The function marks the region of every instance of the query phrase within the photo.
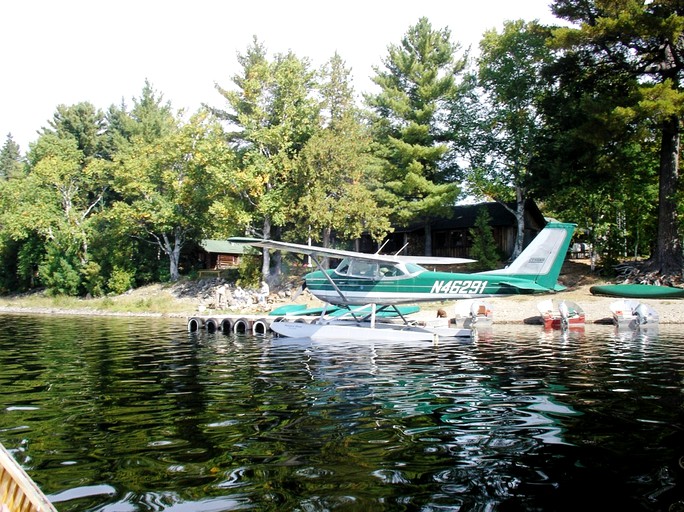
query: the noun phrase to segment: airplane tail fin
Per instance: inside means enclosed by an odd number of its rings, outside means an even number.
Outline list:
[[[567,253],[576,224],[566,223],[550,222],[544,228],[508,267],[502,270],[482,273],[487,274],[507,275],[513,278],[519,278],[530,282],[530,289],[539,291],[543,289],[559,291],[564,288],[556,282]],[[519,281],[515,286],[521,287]]]

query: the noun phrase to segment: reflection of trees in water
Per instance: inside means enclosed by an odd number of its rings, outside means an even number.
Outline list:
[[[59,510],[89,510],[108,505],[151,510],[182,503],[199,512],[204,507],[249,505],[260,509],[336,508],[352,502],[357,509],[453,507],[508,510],[597,508],[588,491],[602,492],[604,509],[611,503],[632,511],[644,503],[661,510],[681,499],[682,396],[679,392],[684,348],[672,336],[623,338],[610,331],[576,333],[546,332],[530,325],[518,330],[495,326],[486,337],[437,345],[347,344],[336,345],[231,335],[188,335],[182,325],[150,329],[149,321],[111,320],[83,325],[73,321],[31,319],[12,323],[13,334],[0,330],[0,381],[8,407],[0,419],[0,430],[11,447],[23,444],[38,480],[48,493],[66,490],[79,494],[98,487],[108,491],[60,503]]]

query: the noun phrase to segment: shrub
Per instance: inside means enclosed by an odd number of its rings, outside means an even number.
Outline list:
[[[134,272],[125,270],[115,266],[107,283],[108,289],[115,294],[120,294],[124,293],[133,287],[134,281]]]
[[[52,244],[47,247],[47,252],[42,262],[39,266],[39,275],[43,283],[47,289],[47,293],[51,295],[60,295],[78,296],[81,284],[81,276],[78,268],[78,264],[75,258],[69,258],[69,255],[62,252]]]
[[[89,261],[82,267],[81,272],[83,279],[83,284],[87,293],[94,297],[98,297],[104,295],[104,278],[101,271],[101,266],[97,263],[93,261]]]

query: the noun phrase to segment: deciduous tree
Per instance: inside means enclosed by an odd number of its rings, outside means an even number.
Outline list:
[[[215,114],[230,123],[228,139],[238,158],[239,171],[233,176],[239,183],[245,211],[250,212],[249,226],[259,225],[262,237],[274,238],[273,230],[279,230],[288,220],[290,193],[296,180],[297,156],[318,126],[319,107],[313,96],[315,81],[307,59],[301,59],[292,53],[279,54],[269,61],[265,47],[255,39],[246,52],[237,56],[242,71],[232,79],[236,89],[230,90],[217,86],[217,90],[228,102],[228,110],[214,110]],[[262,268],[263,276],[271,275],[270,260],[265,251]],[[280,267],[276,265],[273,272],[280,273]]]
[[[169,259],[169,275],[173,282],[180,277],[179,267],[182,248],[190,241],[199,239],[212,221],[209,216],[213,203],[219,199],[220,190],[216,185],[231,165],[231,156],[223,139],[224,133],[217,121],[207,113],[198,111],[187,124],[181,124],[178,128],[150,141],[143,137],[134,137],[131,146],[120,155],[114,186],[121,198],[111,208],[110,215],[131,235],[155,244]]]
[[[354,240],[366,232],[378,239],[384,237],[390,228],[387,208],[380,205],[376,193],[379,186],[379,166],[371,151],[372,141],[367,128],[362,122],[360,113],[356,107],[348,70],[339,56],[335,54],[323,71],[322,96],[323,125],[309,140],[303,149],[298,160],[298,183],[295,189],[297,196],[293,202],[291,216],[304,231],[301,235],[307,235],[326,246],[330,246],[332,232],[344,240]]]
[[[515,258],[523,250],[525,205],[528,198],[528,179],[530,163],[537,151],[537,140],[544,129],[540,105],[546,86],[541,71],[553,56],[545,44],[550,31],[535,22],[507,21],[500,33],[495,30],[486,31],[480,44],[479,70],[478,77],[482,115],[473,134],[473,144],[480,149],[471,161],[472,166],[468,181],[473,191],[478,195],[492,198],[509,210],[516,217],[517,233],[511,259]],[[516,204],[512,210],[509,204]]]
[[[658,230],[655,249],[651,255],[652,268],[665,274],[681,272],[684,262],[680,232],[678,205],[680,135],[684,100],[681,81],[684,70],[684,5],[674,0],[556,0],[552,5],[553,14],[576,24],[577,28],[559,28],[554,34],[556,45],[569,51],[589,50],[595,54],[600,65],[620,73],[629,73],[639,81],[638,99],[633,105],[624,107],[616,111],[625,121],[642,120],[657,124],[660,134],[659,190],[658,211]]]

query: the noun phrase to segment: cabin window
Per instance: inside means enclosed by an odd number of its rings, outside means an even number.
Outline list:
[[[406,269],[409,274],[417,274],[421,273],[425,271],[425,268],[422,267],[416,264],[411,263],[407,263],[406,265]]]
[[[366,277],[370,278],[378,275],[378,265],[377,263],[360,260],[352,260],[350,263],[350,267],[348,273],[349,275],[361,277]]]
[[[405,274],[403,270],[395,265],[384,264],[380,266],[380,277],[394,277],[401,276]]]

